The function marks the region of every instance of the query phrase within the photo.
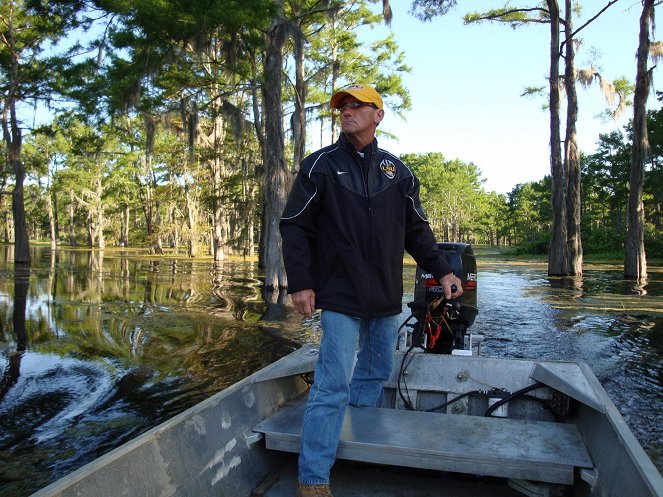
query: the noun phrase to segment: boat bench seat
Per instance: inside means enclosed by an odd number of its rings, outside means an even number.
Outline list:
[[[575,468],[592,468],[593,464],[576,426],[570,424],[436,413],[383,408],[358,408],[350,406],[346,412],[337,454],[337,458],[373,463],[565,484],[573,484]],[[302,422],[305,404],[301,399],[287,404],[255,427],[253,431],[264,433],[266,448],[295,453],[299,452]]]

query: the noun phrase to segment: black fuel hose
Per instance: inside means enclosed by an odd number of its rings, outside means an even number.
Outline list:
[[[540,382],[537,382],[512,393],[489,407],[485,412],[484,417],[490,417],[496,409],[514,399],[531,391],[542,388],[548,386]]]
[[[452,404],[465,397],[476,394],[482,394],[483,392],[479,390],[472,390],[474,391],[469,391],[462,394],[438,406],[431,408],[425,410],[425,412],[434,412],[444,408],[451,404]]]
[[[405,353],[402,359],[398,377],[397,385],[397,389],[400,397],[403,402],[404,406],[409,410],[415,410],[414,406],[409,395],[407,384],[405,378],[405,372],[407,368],[411,362],[414,358],[414,353],[411,357],[406,367],[405,362],[408,356],[416,346],[414,342]],[[404,385],[407,395],[407,399],[401,388],[401,381]]]

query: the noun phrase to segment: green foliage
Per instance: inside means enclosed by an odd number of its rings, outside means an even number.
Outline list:
[[[630,125],[625,128],[626,133],[618,131],[600,136],[596,154],[581,156],[582,182],[582,231],[583,249],[586,254],[613,253],[621,253],[626,235],[626,207],[628,199],[631,162],[631,136]],[[647,117],[651,156],[650,162],[645,169],[645,178],[643,196],[645,219],[645,245],[648,257],[658,257],[663,221],[660,205],[663,205],[663,170],[658,166],[663,156],[663,109],[649,111]]]
[[[92,46],[102,45],[106,49],[104,63],[98,66],[96,61],[87,60],[80,62],[70,74],[72,84],[93,90],[86,96],[84,91],[77,93],[88,109],[94,108],[93,103],[97,101],[97,110],[112,115],[135,109],[157,113],[177,108],[175,101],[184,93],[198,97],[204,102],[206,98],[215,98],[222,94],[232,94],[237,90],[218,77],[222,73],[235,73],[246,78],[250,71],[250,58],[242,56],[241,51],[261,41],[253,32],[258,29],[267,29],[275,4],[267,0],[215,2],[196,0],[187,2],[146,0],[131,2],[109,0],[100,2],[100,6],[112,15],[105,39],[92,41]]]
[[[624,251],[624,234],[612,228],[606,229],[595,229],[583,230],[582,237],[584,253],[588,255],[597,254],[619,253]]]
[[[338,2],[339,10],[331,12],[329,16],[305,26],[307,32],[315,35],[308,37],[310,43],[306,48],[306,75],[309,108],[315,109],[318,119],[322,120],[330,118],[330,111],[327,104],[332,91],[351,83],[365,83],[373,85],[388,104],[389,108],[400,114],[411,108],[411,99],[403,81],[403,75],[411,70],[404,62],[404,54],[399,48],[392,34],[386,38],[373,40],[367,47],[361,43],[359,37],[359,29],[370,29],[383,21],[382,15],[374,13],[369,7],[369,3],[376,3],[376,0],[362,0],[357,2]],[[290,80],[294,82],[294,75],[290,73]],[[289,90],[288,95],[294,94]]]
[[[498,194],[494,192],[490,192],[484,209],[483,214],[480,218],[480,225],[486,236],[484,242],[491,245],[504,245],[509,239],[509,226],[510,222],[509,209],[506,196],[502,194]]]
[[[413,0],[410,11],[414,16],[423,21],[430,21],[435,17],[443,15],[456,6],[457,2],[456,0]]]
[[[645,246],[660,257],[661,252],[660,248],[663,229],[663,168],[661,164],[663,160],[663,109],[654,110],[647,113],[647,122],[652,158],[650,164],[645,170],[643,194],[643,201],[645,205],[645,215],[649,225],[645,230]],[[663,93],[658,92],[657,96],[659,101],[663,101]]]
[[[547,233],[550,229],[551,216],[550,205],[551,180],[549,176],[540,181],[516,185],[508,195],[509,221],[510,235],[514,244],[527,244],[534,240],[540,239],[542,233]]]
[[[548,88],[547,86],[543,86],[533,87],[530,86],[525,88],[521,94],[521,96],[528,97],[538,97],[547,94]]]
[[[0,3],[0,16],[3,21],[0,26],[0,90],[3,108],[12,101],[39,100],[50,101],[54,95],[58,73],[52,69],[61,65],[62,57],[50,51],[46,53],[46,48],[55,45],[68,31],[78,28],[88,21],[82,14],[85,1],[51,2],[34,0],[16,1]]]
[[[610,229],[624,232],[625,226],[625,215],[626,201],[628,197],[628,185],[630,170],[630,149],[624,141],[624,137],[621,132],[617,131],[609,134],[601,135],[598,143],[597,152],[591,155],[581,157],[583,218],[582,223],[589,228]]]
[[[492,9],[482,12],[473,12],[467,13],[464,17],[465,24],[487,21],[494,21],[507,24],[514,29],[523,24],[536,23],[542,23],[549,22],[549,17],[548,12],[544,7],[532,8],[518,8],[507,6],[502,8]]]
[[[649,258],[663,259],[663,237],[660,236],[660,234],[656,237],[646,232],[644,241],[647,255],[648,259]]]
[[[514,251],[514,254],[519,256],[526,255],[544,255],[548,254],[550,239],[550,232],[545,233],[540,233],[533,239],[521,242]]]
[[[494,233],[489,234],[490,226],[484,219],[489,211],[490,199],[483,189],[480,171],[476,165],[458,160],[446,160],[441,153],[429,153],[425,154],[404,154],[401,159],[411,167],[421,182],[420,196],[434,231],[440,239],[459,241],[473,241],[498,236]]]

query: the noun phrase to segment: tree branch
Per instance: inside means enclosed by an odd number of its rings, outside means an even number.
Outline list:
[[[534,12],[538,12],[546,14],[550,14],[548,10],[540,7],[534,8],[523,8],[500,11],[492,11],[492,13],[474,15],[470,14],[466,14],[464,21],[466,24],[471,22],[487,20],[490,21],[494,20],[502,22],[517,23],[539,23],[546,24],[550,22],[544,19],[527,18],[525,19],[516,19],[510,20],[504,18],[517,14]]]
[[[574,31],[573,31],[570,38],[574,38],[579,32],[596,19],[604,12],[613,5],[620,0],[610,0],[607,5],[606,5],[595,15]],[[567,40],[564,40],[560,45],[560,54],[563,53],[563,48]]]

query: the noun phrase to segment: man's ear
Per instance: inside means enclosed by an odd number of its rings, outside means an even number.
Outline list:
[[[378,109],[375,115],[374,121],[376,126],[378,126],[384,117],[385,114],[383,109]]]

